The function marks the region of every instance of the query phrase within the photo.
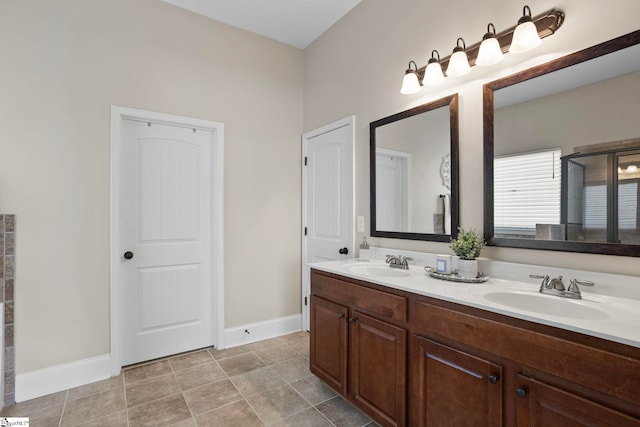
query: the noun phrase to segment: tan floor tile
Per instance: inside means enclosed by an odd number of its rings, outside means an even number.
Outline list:
[[[202,414],[196,416],[196,422],[199,427],[260,427],[264,425],[246,401],[243,400]]]
[[[263,349],[271,346],[283,344],[287,341],[282,337],[276,337],[269,339],[263,340],[252,343],[246,345],[246,347],[253,351]]]
[[[192,368],[179,371],[175,373],[176,378],[182,390],[188,390],[209,383],[217,381],[226,377],[224,372],[213,359],[210,363],[197,366]]]
[[[331,427],[334,425],[330,422],[314,408],[309,408],[269,425],[271,427]]]
[[[213,362],[213,358],[210,353],[206,350],[203,350],[195,352],[186,354],[170,358],[169,362],[174,371],[178,371],[184,369],[191,368],[198,365],[209,363]]]
[[[112,427],[128,427],[127,411],[121,411],[114,414],[108,415],[104,417],[85,423],[78,425],[78,427],[103,427],[107,426]]]
[[[308,338],[309,337],[309,333],[305,331],[297,331],[299,332],[295,332],[279,337],[284,341],[289,342],[297,340],[301,338],[307,337]]]
[[[348,402],[341,397],[338,396],[316,406],[316,409],[322,413],[327,418],[338,427],[360,427],[369,424],[371,420]]]
[[[252,351],[245,346],[238,346],[240,347],[235,347],[223,350],[213,349],[208,350],[213,357],[217,360],[220,360],[236,356]]]
[[[126,386],[126,394],[127,406],[130,408],[154,400],[182,392],[174,374],[169,374],[143,381],[137,382]]]
[[[30,413],[47,407],[59,405],[64,403],[68,391],[63,391],[55,393],[22,402],[3,408],[0,412],[0,416],[13,417],[27,417]]]
[[[119,376],[73,388],[68,390],[68,395],[67,400],[69,401],[88,396],[92,394],[98,393],[124,387],[124,375],[119,375]]]
[[[189,390],[183,393],[186,401],[193,414],[203,413],[229,404],[244,399],[238,391],[236,387],[227,379]]]
[[[126,368],[123,372],[126,384],[130,384],[135,382],[142,381],[155,377],[172,373],[172,369],[168,360],[162,360],[160,361],[154,362],[147,364]]]
[[[27,416],[29,419],[30,425],[36,426],[47,427],[58,427],[60,424],[61,417],[64,405],[65,404],[58,404],[60,405],[50,406],[45,408],[30,412]]]
[[[231,380],[237,388],[246,398],[254,395],[259,394],[274,388],[279,387],[285,384],[285,382],[274,370],[269,367],[263,367],[231,377]]]
[[[218,362],[221,367],[229,377],[237,375],[255,369],[266,366],[263,361],[252,352],[226,359],[220,360]]]
[[[143,404],[137,406],[129,409],[129,427],[147,426],[151,427],[164,426],[173,426],[179,422],[185,421],[191,419],[191,414],[181,393],[175,395],[169,396]]]
[[[309,369],[309,362],[306,358],[298,357],[297,358],[276,364],[271,366],[287,383],[291,383],[312,375]]]
[[[299,354],[289,346],[286,344],[282,344],[278,345],[272,346],[266,348],[254,351],[256,355],[262,359],[267,365],[269,365],[287,360],[292,359],[298,356]]]
[[[288,345],[295,351],[304,356],[308,357],[310,350],[310,345],[309,336],[298,338],[298,339],[287,342],[287,346]]]
[[[123,389],[116,389],[80,398],[66,403],[63,413],[61,426],[73,426],[81,423],[85,423],[112,414],[119,412],[125,409],[125,398]]]
[[[284,385],[261,394],[246,399],[261,419],[267,424],[287,417],[310,406],[299,394],[288,385]]]
[[[313,375],[306,378],[291,383],[291,386],[308,401],[313,405],[316,405],[334,397],[338,394],[335,391],[326,385],[314,375]]]

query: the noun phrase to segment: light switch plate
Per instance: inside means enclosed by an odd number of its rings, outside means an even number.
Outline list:
[[[365,230],[365,221],[364,216],[357,216],[357,232],[364,232]]]

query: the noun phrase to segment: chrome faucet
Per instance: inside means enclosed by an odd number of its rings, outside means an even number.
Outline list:
[[[409,257],[405,257],[401,255],[396,256],[394,255],[386,255],[386,263],[392,268],[396,268],[405,270],[409,269],[408,261],[413,261],[413,258]]]
[[[582,298],[578,285],[591,286],[596,285],[591,281],[582,281],[575,279],[571,279],[569,287],[565,288],[561,275],[556,278],[550,279],[549,275],[530,274],[529,277],[534,278],[542,279],[542,282],[539,291],[541,293],[567,298],[578,299]]]

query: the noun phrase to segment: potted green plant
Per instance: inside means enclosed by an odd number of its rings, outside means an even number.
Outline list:
[[[459,227],[459,231],[457,237],[452,242],[450,247],[458,257],[458,274],[460,277],[471,278],[476,278],[478,274],[477,258],[485,245],[485,239],[473,229],[464,230],[463,228]]]

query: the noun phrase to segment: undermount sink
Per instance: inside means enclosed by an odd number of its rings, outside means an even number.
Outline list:
[[[527,293],[511,291],[507,292],[503,291],[495,291],[484,293],[483,298],[491,302],[516,309],[526,311],[566,318],[583,319],[591,319],[598,320],[611,318],[608,314],[598,308],[589,306],[589,302],[564,298],[536,293]]]
[[[368,264],[370,265],[362,264],[352,264],[344,266],[346,270],[354,274],[369,276],[386,277],[405,277],[410,275],[409,270],[396,269],[392,268],[387,265],[377,264]]]

